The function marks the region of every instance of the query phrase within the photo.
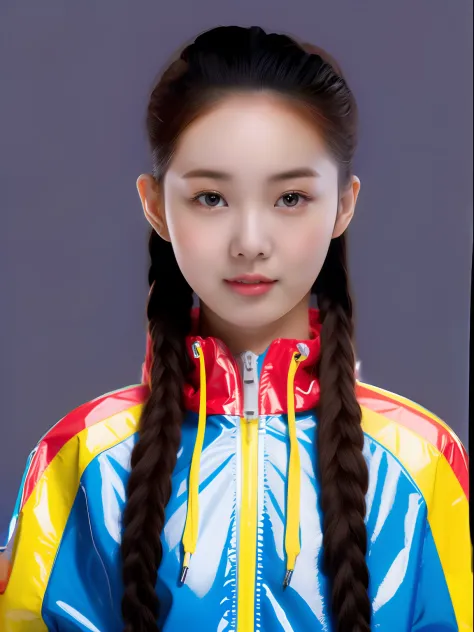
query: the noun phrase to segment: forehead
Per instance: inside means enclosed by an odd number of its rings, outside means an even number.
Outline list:
[[[314,167],[319,170],[334,169],[334,165],[323,138],[315,122],[304,109],[282,96],[262,92],[234,94],[226,97],[196,119],[180,136],[170,170],[179,173],[201,166],[215,167],[232,173],[237,177],[263,177],[287,167]]]

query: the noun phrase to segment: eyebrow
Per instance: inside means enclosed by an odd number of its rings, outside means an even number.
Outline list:
[[[320,174],[314,169],[306,167],[302,167],[280,172],[272,175],[267,179],[271,182],[278,182],[283,180],[301,178],[316,177],[320,177]],[[201,168],[192,170],[183,175],[183,178],[187,179],[196,178],[210,178],[212,179],[228,181],[232,179],[232,175],[218,170]]]

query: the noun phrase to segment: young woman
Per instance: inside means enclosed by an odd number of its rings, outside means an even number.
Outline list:
[[[165,73],[150,97],[147,124],[153,163],[153,174],[140,176],[137,185],[146,218],[151,224],[148,316],[149,334],[142,384],[104,395],[72,411],[46,434],[30,456],[11,527],[11,564],[0,602],[1,629],[6,632],[71,631],[255,632],[472,631],[472,551],[469,532],[467,454],[447,424],[413,402],[356,380],[352,307],[346,260],[345,232],[353,216],[360,184],[351,167],[356,144],[356,104],[336,64],[284,36],[253,28],[219,27],[200,36]],[[200,299],[200,309],[193,309],[193,290]],[[310,306],[314,294],[319,310]]]

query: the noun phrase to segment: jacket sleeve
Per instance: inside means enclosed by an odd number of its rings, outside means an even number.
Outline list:
[[[41,618],[41,595],[37,594],[37,599],[24,600],[22,596],[23,592],[22,588],[30,582],[35,581],[29,575],[28,569],[22,565],[21,561],[24,557],[23,553],[28,544],[22,534],[23,520],[22,507],[24,499],[27,478],[36,449],[29,454],[9,527],[6,541],[0,547],[0,553],[2,560],[2,576],[0,580],[0,631],[5,632],[35,632],[46,629]]]
[[[414,602],[414,611],[411,628],[413,632],[473,632],[473,553],[469,522],[468,459],[467,453],[458,438],[450,430],[450,438],[439,457],[437,465],[432,495],[428,503],[427,519],[419,571],[419,581]]]
[[[117,429],[121,423],[127,433],[133,432],[135,425],[129,426],[129,416],[112,415],[110,422],[86,424],[83,410],[79,408],[59,422],[42,438],[29,458],[18,496],[3,554],[10,564],[10,573],[6,585],[0,587],[0,632],[55,632],[68,630],[81,631],[110,632],[121,629],[121,577],[115,556],[118,534],[109,532],[109,524],[100,522],[100,513],[104,502],[109,505],[111,501],[103,496],[101,484],[101,461],[96,459],[110,443],[115,446],[117,439]],[[104,538],[97,544],[90,509],[94,505],[99,522],[96,527],[103,530]],[[120,513],[119,501],[113,504],[115,512]],[[102,421],[103,407],[97,413],[97,419]],[[95,419],[89,413],[88,422]]]
[[[56,564],[58,551],[71,510],[71,503],[76,494],[79,474],[78,468],[79,454],[75,437],[65,445],[68,450],[61,449],[53,459],[56,448],[54,435],[49,438],[45,435],[29,456],[19,491],[8,534],[7,542],[4,546],[2,555],[9,563],[8,579],[0,589],[0,632],[46,632],[58,629],[56,617],[46,606],[53,568]],[[64,443],[61,435],[58,442]]]

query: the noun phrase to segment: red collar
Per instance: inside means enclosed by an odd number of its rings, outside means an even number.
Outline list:
[[[287,413],[287,377],[293,353],[297,350],[297,343],[305,343],[309,349],[308,358],[301,362],[294,379],[295,407],[296,412],[314,408],[319,400],[319,384],[316,377],[316,364],[320,349],[320,333],[319,310],[309,309],[309,319],[311,338],[306,340],[286,339],[275,339],[268,348],[261,371],[259,389],[259,415]],[[193,332],[186,339],[189,354],[193,362],[194,369],[185,388],[185,404],[187,410],[199,412],[199,359],[195,358],[192,348],[194,342],[199,341],[204,353],[207,381],[207,415],[223,414],[243,416],[243,392],[240,372],[236,360],[223,342],[215,337],[201,338],[197,333],[199,317],[199,307],[192,310]],[[148,334],[145,361],[142,368],[142,382],[148,384],[152,357],[152,348],[150,336]]]

